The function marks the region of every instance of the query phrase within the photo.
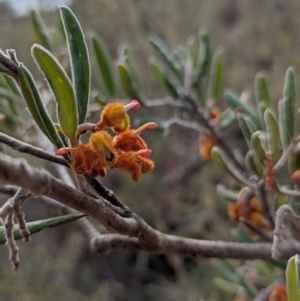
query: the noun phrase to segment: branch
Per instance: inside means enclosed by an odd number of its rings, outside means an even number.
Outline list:
[[[196,256],[226,258],[257,259],[271,259],[271,243],[246,244],[216,241],[211,241],[199,240],[168,235],[155,230],[136,214],[129,218],[123,218],[108,207],[102,199],[94,199],[75,189],[55,178],[44,170],[30,167],[24,160],[13,159],[6,155],[0,153],[0,184],[10,184],[20,186],[28,190],[37,195],[44,195],[54,199],[64,205],[90,216],[110,230],[119,234],[111,234],[111,236],[97,236],[92,239],[92,246],[94,250],[105,253],[113,249],[141,250],[158,253],[163,253],[176,254],[188,256]],[[287,258],[300,251],[300,243],[293,241],[279,245],[281,258]]]
[[[25,153],[31,154],[33,156],[41,158],[62,165],[69,167],[69,165],[66,160],[65,160],[61,157],[59,157],[40,148],[32,146],[31,145],[11,137],[5,134],[0,132],[0,142],[1,142],[7,145],[20,152]]]

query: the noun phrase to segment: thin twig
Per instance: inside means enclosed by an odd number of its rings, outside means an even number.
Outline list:
[[[9,248],[10,254],[9,258],[12,263],[13,267],[14,270],[18,270],[20,264],[19,255],[19,249],[15,241],[13,234],[13,227],[14,223],[13,218],[13,212],[9,213],[6,219],[5,226],[5,232],[7,244]]]
[[[0,142],[1,142],[7,145],[20,152],[25,153],[31,154],[33,156],[40,158],[69,167],[69,165],[66,160],[61,157],[59,157],[40,148],[36,147],[11,137],[3,133],[0,133]]]
[[[275,225],[274,216],[271,209],[267,199],[267,192],[265,186],[265,180],[263,179],[259,181],[255,188],[255,193],[257,197],[260,201],[262,205],[263,209],[264,212],[269,221],[270,221],[272,229],[274,229]]]
[[[13,207],[14,213],[18,221],[19,227],[24,241],[29,242],[30,240],[30,233],[26,225],[25,216],[24,212],[21,209],[21,205],[29,198],[33,195],[26,190],[22,188],[20,188],[15,195],[13,199]]]
[[[223,150],[226,154],[227,156],[234,165],[242,174],[247,175],[250,173],[247,170],[236,158],[233,151],[232,150],[216,131],[213,126],[209,123],[209,121],[204,115],[201,111],[196,103],[196,102],[192,97],[188,95],[184,95],[183,98],[188,101],[188,102],[191,106],[191,110],[190,111],[194,113],[197,117],[200,123],[204,125],[205,128],[210,132],[210,136],[214,138],[218,144]]]
[[[297,136],[297,137],[293,139],[293,140],[287,148],[283,153],[279,160],[277,162],[274,166],[273,168],[274,172],[278,172],[284,165],[290,157],[292,153],[293,153],[295,148],[300,141],[300,135]]]
[[[272,258],[277,259],[278,259],[280,255],[279,246],[280,241],[281,243],[282,237],[282,229],[284,225],[284,218],[287,216],[291,218],[298,230],[300,230],[300,216],[296,215],[296,214],[289,205],[281,205],[278,209],[276,213],[276,220],[274,232],[273,231],[274,237],[272,249]]]
[[[132,212],[130,208],[121,202],[114,193],[114,192],[103,185],[101,181],[94,178],[91,178],[87,176],[84,177],[86,181],[94,190],[97,193],[108,201],[115,206],[120,208],[124,210],[122,216],[126,217],[130,217],[132,216]]]
[[[196,123],[191,122],[177,117],[173,117],[165,122],[166,131],[169,127],[170,127],[175,124],[194,130],[202,134],[209,135],[210,132],[205,128],[200,126]]]

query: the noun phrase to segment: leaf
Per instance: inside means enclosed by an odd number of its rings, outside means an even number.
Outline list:
[[[60,216],[32,222],[26,223],[26,225],[31,235],[40,231],[46,228],[54,227],[70,222],[74,221],[85,216],[84,214],[70,214],[68,215]],[[22,237],[18,224],[13,227],[13,235],[15,240],[21,239]],[[1,225],[0,230],[0,244],[2,244],[6,243],[5,231],[5,227]]]
[[[264,121],[266,126],[267,132],[268,151],[270,151],[273,155],[277,155],[279,151],[280,143],[280,139],[279,126],[277,121],[274,115],[271,110],[269,108],[265,110],[264,117]]]
[[[115,87],[112,70],[111,67],[111,61],[107,51],[105,47],[105,45],[101,38],[98,36],[93,36],[92,39],[93,48],[95,53],[98,69],[99,69],[102,76],[103,81],[107,91],[109,93],[110,97],[114,97],[115,95]]]
[[[174,55],[168,48],[164,41],[162,40],[157,36],[153,36],[149,39],[151,45],[164,63],[170,68],[177,77],[181,83],[183,79],[183,71],[180,67],[175,56]]]
[[[126,94],[132,99],[136,99],[143,103],[143,98],[140,94],[138,90],[137,91],[133,85],[132,86],[132,81],[130,76],[128,70],[124,64],[120,63],[117,66],[121,82],[123,88]]]
[[[285,135],[285,144],[289,145],[294,137],[295,131],[295,115],[296,107],[295,109],[296,96],[295,85],[294,72],[292,68],[288,68],[286,74],[284,87],[283,92],[283,97],[281,110],[282,118],[282,123],[283,121],[282,127],[283,135]]]
[[[76,104],[75,95],[72,85],[68,77],[63,68],[52,54],[48,50],[43,47],[39,45],[35,44],[32,48],[32,54],[36,61],[39,66],[43,72],[54,94],[56,101],[58,105],[58,118],[62,129],[66,136],[72,141],[74,140],[76,133],[78,124],[78,120]]]
[[[32,24],[37,40],[37,42],[43,46],[49,51],[52,53],[53,53],[53,44],[51,40],[50,35],[47,28],[42,19],[40,15],[34,10],[30,12],[30,15]]]
[[[7,84],[12,92],[16,95],[22,97],[22,95],[20,89],[15,80],[13,80],[10,76],[6,75],[4,75],[4,77],[6,81]]]
[[[237,201],[238,196],[238,192],[231,190],[227,188],[223,185],[222,184],[218,184],[216,188],[217,194],[223,198],[230,201]]]
[[[192,80],[193,84],[194,84],[198,83],[205,74],[207,72],[209,64],[210,58],[210,45],[209,36],[207,32],[202,32],[201,37],[200,50],[198,56],[198,61],[194,69],[193,75],[192,76]]]
[[[239,183],[243,184],[248,186],[251,185],[247,179],[242,175],[239,172],[230,162],[228,158],[225,154],[218,146],[214,146],[211,152],[211,155],[212,159],[216,166],[229,175],[235,180]]]
[[[260,72],[256,75],[255,80],[255,93],[257,104],[257,105],[262,102],[267,106],[265,107],[270,107],[271,105],[271,99],[268,86],[266,81],[265,76],[262,72]]]
[[[221,131],[226,129],[232,125],[236,120],[236,112],[230,108],[228,108],[224,111],[223,111],[218,119],[216,127],[216,131]]]
[[[250,149],[247,153],[245,157],[245,163],[247,168],[252,172],[257,175],[262,176],[263,174],[263,167],[262,165],[257,158],[255,153],[253,149]]]
[[[212,61],[212,63],[209,82],[209,89],[208,87],[209,92],[208,94],[211,99],[215,100],[219,98],[222,90],[223,83],[224,63],[224,53],[223,51],[219,49],[219,50],[215,51]]]
[[[150,63],[154,74],[156,78],[159,82],[172,97],[175,100],[179,98],[177,97],[179,96],[175,86],[161,70],[154,60],[153,59]]]
[[[261,127],[258,119],[256,116],[255,112],[249,103],[245,103],[240,101],[240,97],[239,96],[234,90],[230,89],[226,89],[224,92],[224,98],[228,105],[233,109],[238,109],[238,108],[242,110],[242,113],[249,117],[257,129],[260,129]]]
[[[255,131],[255,127],[251,121],[251,119],[239,112],[237,112],[237,119],[240,127],[242,131],[244,137],[249,147],[251,146],[251,137],[252,135]]]
[[[300,269],[299,271],[300,265],[299,257],[300,256],[296,255],[289,259],[286,270],[287,291],[289,301],[299,301],[300,299]]]
[[[188,57],[194,67],[197,62],[197,54],[195,48],[195,40],[194,36],[190,36],[187,38],[186,45],[186,49]]]
[[[260,163],[261,162],[263,165],[266,158],[266,151],[263,145],[263,132],[261,131],[256,131],[251,137],[251,146],[255,153]]]
[[[77,103],[78,117],[79,124],[85,123],[86,114],[89,101],[90,90],[91,72],[88,50],[87,45],[85,41],[84,35],[80,25],[77,19],[73,13],[69,8],[62,6],[60,9],[61,17],[63,22],[64,28],[65,33],[67,38],[67,42],[70,58],[71,67],[73,83]]]
[[[53,122],[51,118],[47,112],[42,101],[41,96],[38,90],[34,80],[31,74],[27,68],[22,64],[20,64],[18,70],[18,77],[20,86],[22,93],[29,110],[34,120],[43,133],[44,133],[57,148],[60,148],[64,146],[54,126]]]

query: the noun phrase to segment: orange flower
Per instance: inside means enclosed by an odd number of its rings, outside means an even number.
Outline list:
[[[78,147],[65,147],[56,151],[56,155],[63,155],[68,152],[73,152],[73,161],[71,165],[72,170],[78,174],[86,174],[90,177],[105,176],[107,168],[118,168],[123,171],[131,174],[133,180],[137,182],[141,174],[148,172],[154,168],[154,162],[147,158],[152,152],[147,146],[146,142],[139,136],[142,130],[156,128],[157,124],[153,122],[147,123],[137,129],[130,129],[130,121],[127,112],[130,108],[138,109],[140,106],[137,101],[131,101],[127,106],[120,102],[108,104],[103,110],[101,115],[101,119],[96,125],[88,126],[93,129],[88,143],[79,145]],[[106,127],[112,128],[117,134],[114,138],[103,129]]]
[[[130,119],[128,114],[127,113],[128,110],[133,109],[138,109],[140,108],[140,104],[135,99],[128,104],[126,106],[123,102],[110,103],[106,105],[101,113],[101,117],[99,122],[95,125],[100,129],[102,129],[105,127],[113,128],[117,133],[120,133],[130,128]]]
[[[274,289],[271,294],[269,298],[269,301],[288,301],[286,286],[285,284],[278,284]]]
[[[103,131],[98,131],[93,133],[90,137],[89,142],[91,149],[95,152],[96,152],[104,167],[114,165],[117,160],[117,154],[116,150],[113,149],[112,142],[112,138],[107,132]]]
[[[199,152],[199,154],[204,161],[210,161],[211,159],[211,151],[213,147],[217,145],[217,143],[215,139],[207,135],[203,134],[201,134],[199,140],[200,147]]]
[[[210,161],[211,159],[211,151],[213,147],[217,145],[217,141],[212,137],[204,134],[200,134],[199,141],[199,154],[201,158],[205,161]],[[209,120],[216,119],[220,116],[221,112],[217,107],[212,107],[209,112],[210,116],[209,115]]]
[[[118,163],[117,161],[116,167],[125,172],[130,173],[133,180],[137,182],[138,182],[141,173],[145,173],[153,169],[154,165],[153,161],[147,158],[151,153],[151,150],[145,149],[146,150],[141,150],[136,152],[132,151],[125,152],[119,156]]]
[[[118,150],[127,151],[136,151],[144,149],[147,149],[147,145],[145,141],[139,136],[140,133],[146,129],[152,129],[157,128],[157,124],[153,122],[150,122],[145,124],[137,129],[133,130],[127,130],[114,137],[113,142],[113,147]]]
[[[267,231],[271,230],[270,224],[268,220],[269,219],[266,219],[262,211],[261,205],[255,196],[251,196],[248,200],[238,200],[238,202],[228,204],[227,211],[229,218],[234,221],[238,221],[240,217],[242,217],[248,221],[256,227],[260,229],[269,230]],[[251,231],[249,231],[250,234],[255,234]]]

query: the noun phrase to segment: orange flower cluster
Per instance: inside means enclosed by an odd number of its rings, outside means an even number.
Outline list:
[[[278,284],[274,289],[271,294],[269,298],[269,301],[288,301],[287,291],[286,286],[285,284]]]
[[[259,202],[255,196],[253,196],[245,203],[239,201],[235,203],[230,203],[227,208],[227,212],[230,219],[234,221],[238,221],[240,217],[242,217],[258,228],[261,229],[267,230],[271,230],[270,224],[263,214],[261,206]],[[249,231],[250,234],[255,234],[251,232],[253,231]]]
[[[153,122],[147,123],[137,129],[130,129],[130,119],[127,113],[128,109],[138,109],[141,105],[136,101],[132,101],[126,105],[121,102],[111,103],[105,106],[101,114],[100,120],[96,125],[96,130],[91,135],[88,143],[79,145],[78,147],[68,147],[62,148],[56,151],[56,155],[62,155],[68,152],[73,152],[73,161],[71,165],[72,170],[78,174],[85,174],[91,177],[105,176],[107,168],[118,168],[123,171],[131,174],[132,179],[137,182],[141,174],[148,172],[154,168],[154,162],[147,158],[153,152],[147,146],[146,142],[140,137],[140,133],[146,129],[156,128],[157,124]],[[103,129],[110,128],[117,134],[114,137]]]
[[[211,159],[211,151],[213,147],[217,145],[217,143],[215,139],[210,136],[204,134],[200,134],[199,141],[199,154],[201,158],[205,161],[210,161]],[[221,112],[217,107],[213,107],[210,111],[210,120],[218,118],[220,116]]]

